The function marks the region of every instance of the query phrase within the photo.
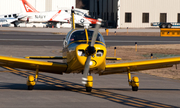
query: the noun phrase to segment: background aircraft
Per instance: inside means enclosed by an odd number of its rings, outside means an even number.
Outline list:
[[[0,27],[10,27],[11,25],[12,24],[13,24],[19,19],[15,18],[0,18]]]
[[[65,23],[69,23],[71,18],[71,15],[69,11],[67,10],[60,10],[45,12],[39,12],[31,5],[25,0],[21,0],[23,5],[23,7],[25,11],[25,14],[24,12],[20,14],[20,16],[24,16],[24,18],[21,18],[20,21],[22,21],[26,22],[26,21],[30,23],[43,23],[45,22],[50,24],[51,22],[51,25],[58,26],[57,24],[60,23],[60,24]],[[86,25],[92,24],[96,24],[97,20],[89,17],[87,15],[80,11],[76,11],[75,9],[75,23],[83,26]]]
[[[32,5],[25,0],[21,0],[22,4],[21,7],[22,12],[21,13],[17,13],[5,15],[0,15],[0,18],[18,18],[18,21],[15,22],[14,25],[16,27],[21,23],[25,22],[26,23],[34,23],[34,26],[36,26],[36,23],[46,23],[51,26],[58,27],[58,28],[64,23],[70,23],[71,21],[71,16],[70,11],[66,10],[58,10],[46,12],[40,12],[35,9]],[[82,12],[80,11],[75,10],[75,23],[80,25],[83,26],[89,26],[91,24],[96,24],[97,20],[92,18],[91,18]]]

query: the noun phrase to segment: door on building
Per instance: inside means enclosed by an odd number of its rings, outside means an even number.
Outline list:
[[[167,22],[167,13],[160,13],[160,22]]]

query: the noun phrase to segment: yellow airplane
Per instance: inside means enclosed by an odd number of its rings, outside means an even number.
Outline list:
[[[73,9],[72,12],[72,23],[73,21],[72,29],[67,35],[63,43],[63,56],[33,56],[22,58],[8,57],[4,56],[0,56],[0,66],[4,66],[8,67],[24,69],[32,70],[36,70],[35,75],[35,76],[30,75],[29,77],[28,75],[27,85],[29,90],[32,90],[37,80],[39,71],[59,74],[68,73],[81,73],[83,74],[82,83],[85,84],[86,90],[87,92],[91,92],[93,85],[93,78],[90,73],[95,73],[100,75],[104,75],[122,73],[126,72],[128,76],[128,81],[130,86],[132,86],[132,90],[134,91],[138,91],[139,83],[139,78],[135,76],[135,77],[131,78],[131,73],[129,72],[135,71],[139,71],[144,70],[161,68],[170,67],[179,63],[180,63],[180,57],[162,58],[137,61],[122,62],[116,63],[106,64],[106,60],[120,60],[120,58],[112,57],[106,57],[106,46],[103,37],[98,31],[100,24],[100,20],[97,24],[94,30],[82,29],[75,29],[74,18],[73,13],[74,15]],[[30,59],[61,59],[64,61],[61,63],[44,61],[32,60]]]

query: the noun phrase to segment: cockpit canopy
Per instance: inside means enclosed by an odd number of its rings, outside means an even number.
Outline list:
[[[80,41],[84,41],[82,40],[86,41],[87,40],[85,30],[77,30],[73,32],[72,32],[70,36],[69,35],[68,44],[70,44],[72,42],[78,41],[76,42]],[[93,32],[95,31],[91,30],[87,30],[88,34],[88,39],[89,41],[92,40]],[[99,32],[96,40],[97,41],[99,41],[105,43],[103,37]]]

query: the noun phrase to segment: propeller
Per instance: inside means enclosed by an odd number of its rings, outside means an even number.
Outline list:
[[[91,58],[91,56],[95,54],[96,50],[94,46],[96,40],[100,25],[101,25],[100,21],[98,22],[97,23],[95,29],[93,33],[93,37],[92,38],[91,43],[87,48],[85,54],[86,52],[87,58],[85,64],[84,71],[83,72],[83,76],[82,81],[83,79],[82,83],[85,84],[87,83],[87,78],[89,71],[90,64]]]

